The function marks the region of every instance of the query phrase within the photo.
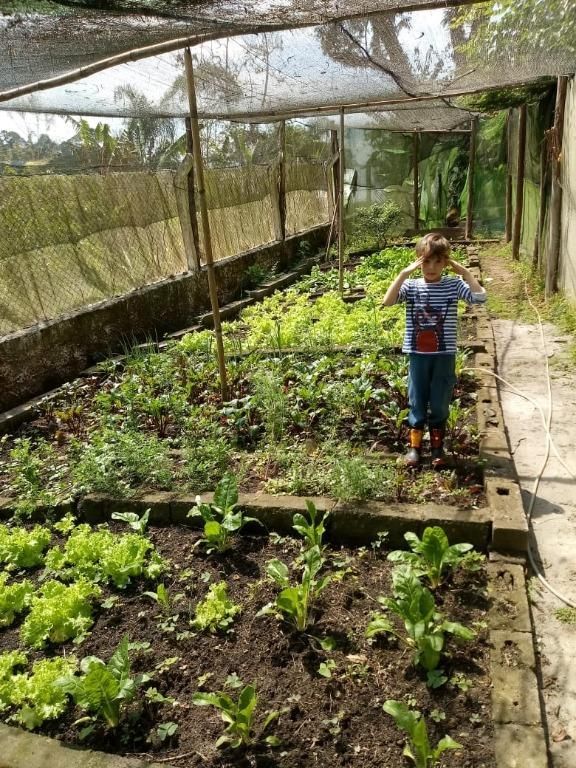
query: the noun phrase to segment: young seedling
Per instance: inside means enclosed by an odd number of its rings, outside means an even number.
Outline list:
[[[241,691],[236,703],[227,693],[220,691],[210,693],[196,692],[192,698],[192,703],[198,706],[213,706],[219,711],[223,721],[228,724],[223,734],[216,742],[217,747],[228,744],[233,748],[248,747],[262,741],[271,746],[278,746],[280,742],[276,736],[270,735],[263,738],[264,733],[269,725],[280,716],[280,711],[268,711],[258,735],[254,735],[254,716],[258,701],[256,691],[252,685],[246,685]]]
[[[315,504],[311,500],[306,500],[306,504],[308,515],[308,519],[302,513],[296,513],[293,518],[293,528],[304,537],[306,550],[317,546],[321,552],[324,548],[322,543],[325,530],[325,522],[330,512],[326,512],[317,522],[318,514]]]
[[[445,621],[442,615],[436,609],[435,601],[431,592],[422,585],[413,571],[406,568],[400,568],[393,572],[393,598],[379,597],[378,600],[383,607],[399,616],[404,621],[405,637],[398,632],[387,615],[382,613],[373,614],[366,630],[366,637],[371,638],[381,633],[392,634],[409,647],[414,649],[414,663],[423,667],[429,674],[429,684],[434,688],[446,680],[437,673],[446,632],[465,640],[471,640],[476,636],[473,631],[456,622]]]
[[[236,614],[241,611],[241,607],[235,604],[228,598],[226,582],[222,581],[211,586],[205,599],[196,606],[195,618],[191,622],[194,627],[202,631],[207,630],[214,633],[220,630],[228,630],[233,621]]]
[[[407,734],[408,738],[403,754],[412,760],[417,768],[435,768],[440,765],[441,756],[447,750],[453,750],[462,749],[462,745],[448,736],[444,736],[433,749],[430,743],[425,721],[418,711],[410,710],[404,703],[393,700],[387,700],[383,706],[384,711],[393,717],[398,727]]]
[[[128,524],[132,530],[141,535],[145,533],[148,523],[149,515],[151,510],[147,508],[140,518],[136,512],[113,512],[111,516],[112,519],[122,521]]]
[[[421,541],[414,532],[407,532],[404,537],[412,549],[412,553],[399,550],[389,552],[388,559],[393,562],[409,565],[417,576],[426,576],[432,589],[436,589],[442,582],[448,569],[453,569],[459,566],[466,558],[466,553],[473,549],[472,544],[462,543],[451,545],[443,529],[437,526],[425,528]]]
[[[284,615],[299,631],[304,631],[308,626],[310,619],[310,608],[314,601],[333,578],[333,574],[326,574],[320,578],[317,577],[325,561],[317,545],[304,551],[302,555],[302,571],[301,582],[297,584],[291,584],[289,570],[283,562],[277,559],[270,561],[267,565],[267,574],[282,588],[274,603],[267,604],[256,615],[263,615],[271,613]]]
[[[222,553],[230,548],[230,535],[239,530],[248,522],[257,522],[255,518],[244,516],[242,512],[235,509],[238,501],[238,492],[236,479],[232,474],[226,474],[220,481],[215,490],[213,503],[202,503],[199,496],[196,499],[196,506],[188,513],[187,517],[201,517],[204,522],[203,538],[201,542],[206,544],[208,553],[215,551]]]

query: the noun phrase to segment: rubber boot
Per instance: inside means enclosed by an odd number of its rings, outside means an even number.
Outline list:
[[[420,463],[420,458],[423,433],[423,429],[411,428],[409,436],[409,449],[404,458],[404,464],[408,467],[418,467]]]
[[[446,458],[444,452],[444,443],[445,429],[442,427],[437,427],[430,429],[431,462],[434,469],[439,469],[446,466]]]

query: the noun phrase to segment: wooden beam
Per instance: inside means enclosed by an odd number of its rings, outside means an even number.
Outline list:
[[[525,169],[526,133],[527,115],[527,105],[523,104],[520,108],[520,114],[518,134],[518,140],[516,190],[516,194],[512,243],[512,256],[514,260],[519,260],[523,206],[524,179]]]
[[[475,179],[476,155],[478,118],[474,117],[472,121],[471,126],[468,175],[468,195],[467,214],[465,228],[465,238],[469,240],[472,236],[473,224],[474,219]]]
[[[419,230],[420,203],[419,184],[419,160],[420,138],[419,132],[415,132],[413,136],[413,155],[414,177],[413,205],[414,209],[414,228],[417,233]]]
[[[551,134],[553,138],[552,147],[551,187],[549,215],[549,232],[545,284],[545,296],[549,299],[558,289],[558,272],[560,252],[561,234],[562,188],[561,181],[563,132],[565,107],[568,80],[567,76],[559,76],[557,82],[556,102],[554,116],[554,124]]]
[[[193,141],[193,151],[198,189],[198,196],[201,214],[204,255],[206,262],[210,299],[213,315],[217,349],[221,394],[223,402],[228,399],[228,387],[220,315],[214,266],[210,228],[206,199],[198,117],[192,58],[190,49],[186,48],[184,52],[188,100],[189,100],[191,125]]]
[[[344,139],[344,110],[341,108],[340,115],[339,156],[340,154],[339,165],[339,209],[338,232],[338,261],[339,283],[339,290],[342,295],[343,292],[343,274],[344,252],[345,217],[344,202],[344,178],[345,162]]]
[[[511,148],[512,144],[511,138],[512,132],[512,121],[513,109],[509,108],[507,116],[506,123],[507,153],[506,158],[506,166],[507,170],[506,175],[505,208],[505,242],[508,243],[512,240],[512,156]]]

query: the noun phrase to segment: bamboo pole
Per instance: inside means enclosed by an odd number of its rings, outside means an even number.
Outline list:
[[[559,76],[557,82],[557,89],[552,136],[554,139],[551,174],[552,178],[551,186],[549,224],[549,233],[545,285],[545,296],[548,298],[557,291],[558,272],[560,252],[561,234],[562,188],[561,180],[562,159],[562,147],[565,106],[568,78],[564,76]]]
[[[547,171],[548,167],[547,156],[547,139],[545,133],[541,140],[540,153],[540,164],[539,179],[540,183],[539,196],[538,221],[535,235],[532,259],[532,269],[539,272],[541,267],[542,253],[542,245],[541,240],[543,235],[546,210],[546,191],[548,175]]]
[[[414,174],[414,191],[413,196],[414,218],[414,225],[415,233],[419,231],[420,202],[419,187],[419,160],[420,138],[420,132],[415,132],[413,136],[413,152]]]
[[[506,176],[505,207],[505,242],[508,243],[512,240],[512,168],[511,164],[512,156],[511,150],[512,126],[512,118],[513,110],[510,108],[507,115],[506,126],[507,149],[506,156],[506,162],[507,172]]]
[[[468,182],[468,197],[467,214],[465,228],[465,239],[471,240],[474,219],[475,177],[478,118],[474,117],[471,124],[470,144],[469,155]]]
[[[343,291],[343,285],[344,281],[343,276],[344,250],[344,223],[345,219],[344,202],[344,166],[345,162],[344,143],[344,110],[340,109],[340,116],[339,158],[339,210],[338,233],[338,260],[339,282],[339,290],[342,295]]]
[[[192,58],[190,49],[186,48],[184,54],[188,98],[189,102],[192,134],[193,140],[193,150],[198,188],[198,194],[201,216],[204,253],[206,262],[210,299],[214,323],[222,400],[228,400],[228,393],[227,378],[217,291],[217,287],[213,259],[211,236],[206,199],[198,117]]]
[[[188,177],[188,196],[190,215],[190,220],[197,263],[196,268],[200,269],[200,257],[201,253],[198,224],[195,195],[194,174],[194,166],[192,162]],[[190,116],[185,117],[186,143],[186,152],[193,157],[193,146],[194,146]]]
[[[512,256],[514,260],[519,260],[523,205],[525,162],[526,138],[527,110],[526,103],[520,107],[520,113],[518,143],[516,190],[516,204],[514,218],[512,244]]]

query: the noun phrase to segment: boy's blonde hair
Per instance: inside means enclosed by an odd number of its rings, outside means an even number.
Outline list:
[[[451,246],[447,239],[442,235],[438,233],[429,233],[420,239],[417,243],[415,249],[418,257],[432,257],[437,256],[442,258],[446,261],[450,258]]]

